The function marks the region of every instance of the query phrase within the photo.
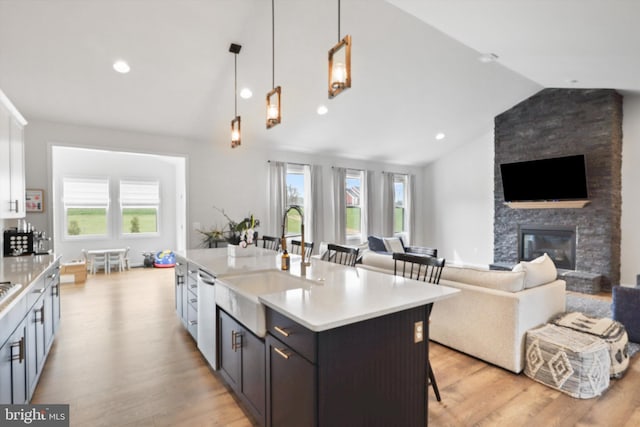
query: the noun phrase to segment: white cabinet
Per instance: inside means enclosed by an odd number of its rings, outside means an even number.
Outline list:
[[[24,128],[26,121],[0,89],[0,218],[23,218],[25,214],[25,178],[24,155]]]

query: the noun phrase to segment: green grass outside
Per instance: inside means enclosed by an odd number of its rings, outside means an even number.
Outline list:
[[[288,213],[287,218],[287,222],[285,225],[286,235],[296,234],[301,234],[301,217],[297,211],[292,210]]]
[[[347,236],[350,235],[356,235],[361,233],[361,209],[358,207],[347,207],[346,218],[346,232]]]
[[[394,210],[394,233],[399,233],[404,231],[404,208],[399,207],[395,207]]]
[[[153,233],[157,232],[157,212],[155,208],[124,208],[123,212],[122,233],[131,233],[135,232],[132,228],[132,221],[134,217],[138,217],[138,223],[139,227],[137,233]]]
[[[107,235],[107,210],[104,208],[67,208],[67,229],[69,235]],[[134,217],[138,217],[140,233],[153,233],[157,232],[157,217],[155,208],[133,208],[131,209],[124,209],[122,228],[122,233],[131,233],[131,221]]]

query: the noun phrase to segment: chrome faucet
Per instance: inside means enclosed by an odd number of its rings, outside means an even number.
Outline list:
[[[285,226],[288,213],[292,210],[298,211],[301,219],[301,272],[302,276],[306,275],[306,267],[310,265],[309,263],[305,261],[305,251],[304,228],[304,216],[301,208],[297,205],[293,205],[286,209],[282,221],[282,234],[281,241],[282,251],[286,250],[286,245]]]

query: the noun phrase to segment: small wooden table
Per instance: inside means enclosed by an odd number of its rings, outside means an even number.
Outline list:
[[[85,283],[87,276],[87,268],[85,260],[74,260],[62,264],[60,275],[74,275],[74,283]]]

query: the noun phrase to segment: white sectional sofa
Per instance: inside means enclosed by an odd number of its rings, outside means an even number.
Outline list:
[[[462,291],[454,297],[439,302],[433,306],[429,332],[431,340],[517,373],[524,369],[525,359],[525,331],[546,323],[552,316],[565,311],[565,281],[556,279],[555,267],[549,258],[519,264],[518,271],[500,271],[447,265],[443,270],[440,284],[454,287]],[[360,267],[393,273],[394,262],[391,255],[366,250],[362,255]]]

